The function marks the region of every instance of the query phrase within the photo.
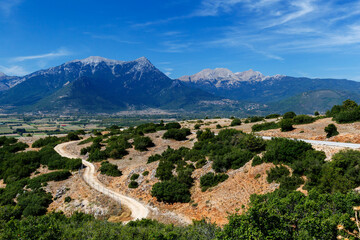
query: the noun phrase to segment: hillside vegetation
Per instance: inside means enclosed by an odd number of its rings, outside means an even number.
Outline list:
[[[352,150],[343,150],[333,155],[331,161],[325,161],[326,157],[324,152],[315,150],[311,145],[305,142],[283,138],[273,138],[267,141],[253,134],[249,134],[232,128],[246,123],[236,120],[232,127],[224,126],[216,130],[218,134],[207,128],[197,129],[193,147],[189,148],[182,147],[175,149],[169,147],[160,154],[147,155],[147,164],[157,162],[155,175],[156,181],[149,192],[157,201],[169,204],[192,204],[193,189],[198,187],[205,193],[222,186],[237,169],[241,170],[244,165],[253,166],[269,163],[273,166],[267,173],[267,181],[277,183],[279,187],[275,191],[262,195],[252,195],[249,204],[240,212],[229,214],[228,218],[229,222],[221,228],[209,220],[196,221],[188,226],[176,226],[163,224],[152,220],[132,221],[125,225],[98,220],[89,215],[77,213],[67,217],[61,213],[47,213],[47,208],[53,200],[52,195],[44,191],[44,186],[50,181],[60,181],[71,177],[71,171],[76,170],[81,166],[81,160],[62,158],[53,149],[55,144],[73,139],[73,134],[63,139],[51,137],[36,141],[35,146],[42,148],[37,152],[33,151],[22,152],[29,146],[12,138],[0,137],[0,177],[7,186],[0,189],[0,239],[170,239],[335,239],[340,233],[337,226],[342,225],[351,232],[358,228],[352,218],[354,216],[353,207],[360,205],[360,194],[353,190],[360,186],[360,151]],[[190,130],[177,123],[160,123],[141,124],[137,127],[124,130],[114,127],[109,128],[107,134],[96,133],[98,135],[82,142],[92,144],[82,150],[82,154],[89,153],[89,161],[101,162],[100,172],[110,177],[120,177],[122,173],[113,162],[107,159],[111,158],[119,161],[131,151],[143,152],[150,151],[155,142],[145,134],[161,131],[158,139],[162,141],[169,138],[180,143],[189,136]],[[335,119],[345,119],[360,108],[357,104],[349,100],[327,112]],[[283,117],[293,124],[310,124],[319,118],[294,114],[290,112]],[[129,189],[142,187],[142,182],[137,180],[150,173],[147,171],[142,174],[136,173],[129,174]],[[252,124],[254,131],[281,127],[278,122]],[[57,171],[29,178],[42,165]],[[195,184],[195,178],[193,174],[198,169],[207,169],[199,178],[199,186]],[[262,117],[248,117],[247,122],[263,121]],[[279,118],[276,113],[267,118]],[[341,231],[341,234],[351,239],[351,236]],[[360,119],[350,118],[355,121]]]

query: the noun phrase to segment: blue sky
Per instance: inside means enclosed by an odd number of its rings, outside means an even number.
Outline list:
[[[225,67],[235,72],[253,69],[268,75],[281,74],[294,76],[344,78],[360,80],[360,1],[304,0],[294,1],[272,0],[143,0],[121,1],[64,0],[60,1],[46,0],[0,0],[0,71],[10,75],[21,75],[60,64],[75,59],[81,59],[90,56],[101,56],[112,59],[123,60],[131,60],[143,56],[147,57],[153,64],[173,78],[196,73],[205,68]]]

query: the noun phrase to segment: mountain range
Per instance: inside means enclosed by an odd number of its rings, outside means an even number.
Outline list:
[[[112,60],[100,57],[90,57],[82,60],[74,60],[52,68],[38,71],[22,77],[8,76],[0,73],[0,105],[2,110],[6,112],[30,112],[41,111],[46,113],[57,112],[112,113],[127,110],[134,110],[154,108],[167,110],[175,112],[236,112],[240,114],[265,114],[269,112],[277,112],[281,113],[290,109],[295,110],[300,113],[312,113],[316,111],[325,111],[333,105],[338,104],[347,99],[360,100],[360,82],[341,79],[314,79],[301,77],[299,78],[281,75],[265,76],[259,72],[251,70],[234,73],[225,68],[205,69],[198,73],[176,79],[171,79],[154,66],[145,56],[132,61],[122,61]]]

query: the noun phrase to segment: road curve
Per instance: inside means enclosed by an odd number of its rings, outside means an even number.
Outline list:
[[[64,157],[71,158],[81,158],[83,163],[86,167],[83,176],[84,181],[91,187],[109,197],[121,203],[121,205],[126,205],[131,211],[131,216],[133,220],[147,218],[149,213],[149,209],[145,205],[134,199],[130,197],[123,195],[108,188],[97,179],[96,175],[95,167],[92,163],[87,161],[87,157],[82,157],[72,153],[66,152],[66,147],[71,144],[76,144],[80,141],[72,141],[70,142],[62,143],[57,145],[54,149],[57,153]]]
[[[314,145],[323,145],[328,146],[343,147],[356,149],[360,148],[360,144],[348,143],[341,142],[323,141],[313,140],[301,139],[289,138],[287,139],[303,141]],[[261,137],[265,140],[271,140],[272,137],[262,136]]]

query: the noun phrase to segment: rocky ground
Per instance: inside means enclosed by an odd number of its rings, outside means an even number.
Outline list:
[[[191,148],[196,140],[194,125],[198,120],[181,122],[182,126],[190,128],[193,133],[186,141],[180,141],[162,139],[163,131],[147,134],[156,145],[143,153],[133,149],[129,149],[129,154],[122,159],[108,159],[111,163],[116,164],[123,174],[121,177],[111,177],[98,174],[98,179],[108,187],[123,194],[133,197],[148,205],[152,211],[150,217],[166,223],[182,224],[192,220],[206,218],[221,225],[226,223],[228,214],[234,212],[238,209],[241,213],[246,208],[252,194],[264,194],[275,190],[279,186],[276,184],[269,184],[266,180],[266,172],[274,165],[266,163],[252,168],[250,162],[240,169],[228,171],[229,179],[215,187],[202,193],[199,181],[200,177],[211,170],[210,162],[200,169],[196,169],[193,174],[195,184],[191,191],[193,200],[189,203],[166,204],[158,202],[151,195],[151,186],[157,182],[155,175],[158,162],[147,164],[148,157],[156,153],[160,154],[169,147],[177,149],[183,146]],[[60,210],[68,214],[78,211],[90,213],[102,218],[109,218],[114,221],[119,220],[119,215],[130,216],[129,212],[119,212],[119,205],[115,202],[92,189],[83,182],[78,174],[74,174],[70,179],[60,182],[50,182],[47,187],[47,191],[58,197],[48,210]],[[335,124],[340,134],[327,140],[324,130],[325,126],[334,122],[329,118],[319,120],[312,124],[296,125],[294,130],[290,132],[282,132],[278,129],[259,132],[255,134],[263,136],[283,137],[304,139],[338,141],[345,142],[360,143],[360,138],[357,134],[360,129],[360,123],[344,124]],[[216,126],[229,127],[231,119],[204,119],[200,129],[211,128],[215,133],[221,130]],[[326,152],[328,161],[337,152],[344,148],[319,145],[313,148]],[[130,178],[135,172],[141,176],[137,179],[139,187],[135,189],[128,188]],[[258,123],[249,123],[234,127],[230,127],[249,133],[251,132],[251,126]],[[78,153],[81,148],[89,145],[81,145],[71,150]],[[69,203],[63,202],[66,196],[70,196],[73,200]],[[49,171],[45,168],[39,169],[40,174]],[[98,169],[101,163],[95,163]],[[142,175],[148,170],[149,175]]]

